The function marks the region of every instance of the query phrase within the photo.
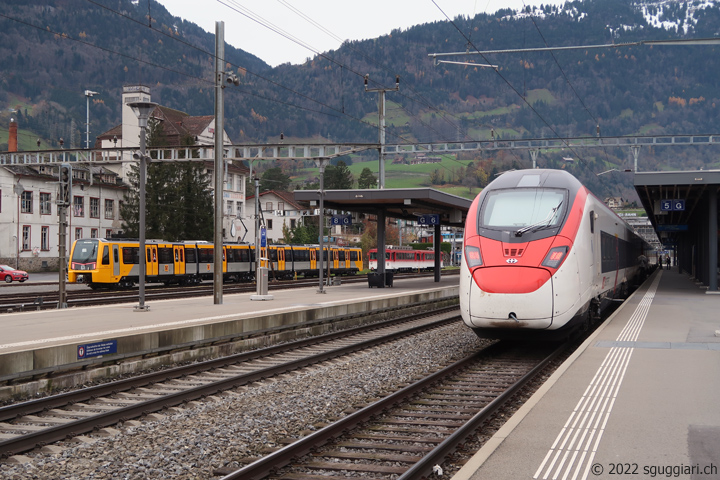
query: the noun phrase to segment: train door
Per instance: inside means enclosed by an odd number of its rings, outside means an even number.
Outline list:
[[[151,245],[146,247],[146,276],[156,276],[158,273],[157,247],[156,245]]]
[[[284,272],[285,270],[285,252],[284,248],[277,248],[277,268],[278,272]]]
[[[174,271],[176,275],[185,275],[185,264],[183,256],[184,254],[184,250],[182,246],[174,245],[173,248],[173,255]]]
[[[310,249],[310,270],[317,270],[318,266],[317,265],[317,258],[318,250],[314,249]]]
[[[120,275],[119,252],[119,247],[116,243],[112,245],[113,268],[113,276],[117,277],[118,276]]]

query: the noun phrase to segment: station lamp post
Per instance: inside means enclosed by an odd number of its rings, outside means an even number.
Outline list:
[[[146,151],[146,132],[150,114],[155,108],[157,104],[153,102],[133,102],[128,104],[137,116],[140,129],[140,153],[133,156],[139,160],[139,247],[138,257],[139,263],[139,304],[134,310],[140,312],[146,311],[150,308],[145,305],[145,277],[146,271],[145,232],[145,220],[146,206],[145,197],[147,160]]]
[[[98,94],[98,92],[88,90],[84,90],[84,94],[86,97],[86,149],[90,149],[89,138],[89,103],[90,97]]]

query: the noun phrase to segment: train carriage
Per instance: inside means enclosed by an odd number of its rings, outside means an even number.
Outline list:
[[[68,268],[68,280],[73,283],[87,283],[91,288],[106,287],[131,287],[139,281],[140,256],[138,239],[110,239],[92,238],[75,240],[72,248]],[[223,280],[229,282],[254,281],[258,259],[261,266],[269,268],[272,279],[292,279],[299,275],[309,277],[318,277],[319,246],[305,245],[272,245],[262,248],[257,260],[254,245],[242,244],[224,244],[222,257]],[[204,241],[167,242],[155,240],[147,240],[145,248],[146,283],[192,284],[214,279],[214,244]],[[361,249],[356,247],[325,247],[325,268],[329,275],[348,275],[358,273],[362,268],[362,258]]]
[[[641,255],[649,256],[649,247],[628,225],[591,193],[574,177],[565,171],[536,169],[508,172],[497,178],[477,196],[469,209],[464,235],[460,279],[460,306],[464,323],[482,337],[499,338],[560,338],[589,323],[612,299],[625,297],[632,281],[642,277]]]
[[[387,245],[385,255],[385,271],[390,272],[430,271],[435,269],[435,255],[434,251],[428,250],[415,250],[410,247],[404,247]],[[377,270],[377,247],[368,251],[368,259],[369,269],[373,271]],[[441,269],[443,266],[443,262],[441,258]]]

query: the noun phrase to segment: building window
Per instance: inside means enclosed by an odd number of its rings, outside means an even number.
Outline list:
[[[271,202],[266,202],[266,206],[265,211],[272,211],[273,209],[273,203]]]
[[[50,250],[49,241],[49,227],[47,226],[42,226],[41,229],[41,250],[45,251],[49,251]]]
[[[122,210],[124,206],[124,202],[121,200],[119,200],[118,203],[118,218],[119,220],[123,220],[122,214]]]
[[[267,228],[268,230],[272,230],[273,226],[273,221],[272,219],[268,219],[267,222]]]
[[[278,202],[278,210],[282,211],[286,210],[284,208],[284,202]]]
[[[226,206],[226,211],[227,215],[232,215],[233,213],[234,207],[234,203],[232,200],[228,200]]]
[[[33,213],[32,196],[32,191],[24,191],[21,195],[21,213]]]
[[[51,193],[46,193],[40,192],[40,215],[51,215]]]
[[[106,231],[105,238],[112,238],[112,229],[107,229]]]
[[[90,218],[100,218],[100,200],[97,198],[90,198]]]
[[[227,175],[226,190],[233,190],[233,182],[234,176],[233,174],[229,174]]]
[[[83,238],[82,229],[83,228],[76,228],[75,231],[75,240],[77,240]]]
[[[114,201],[110,199],[106,199],[105,202],[105,219],[110,219],[110,220],[114,219]]]
[[[26,225],[22,227],[22,249],[23,251],[27,251],[31,250],[31,227]]]
[[[75,217],[83,217],[84,215],[84,197],[80,196],[75,196],[73,199],[73,213]]]
[[[92,228],[91,231],[91,238],[98,238],[98,229],[94,228]]]
[[[242,216],[242,207],[243,203],[241,202],[237,202],[236,207],[237,205],[237,209],[236,213],[238,218],[241,218]]]
[[[296,228],[296,219],[291,219],[290,222],[290,229],[292,230]]]

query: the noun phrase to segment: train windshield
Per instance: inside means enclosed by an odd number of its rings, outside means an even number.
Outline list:
[[[71,261],[77,263],[85,263],[95,261],[97,260],[98,244],[98,240],[77,240],[76,242]]]
[[[517,189],[499,190],[489,193],[485,201],[480,220],[480,226],[487,228],[497,228],[510,229],[514,231],[524,233],[531,230],[558,226],[562,220],[567,202],[565,200],[567,194],[565,190],[559,189],[533,188],[521,188]]]

